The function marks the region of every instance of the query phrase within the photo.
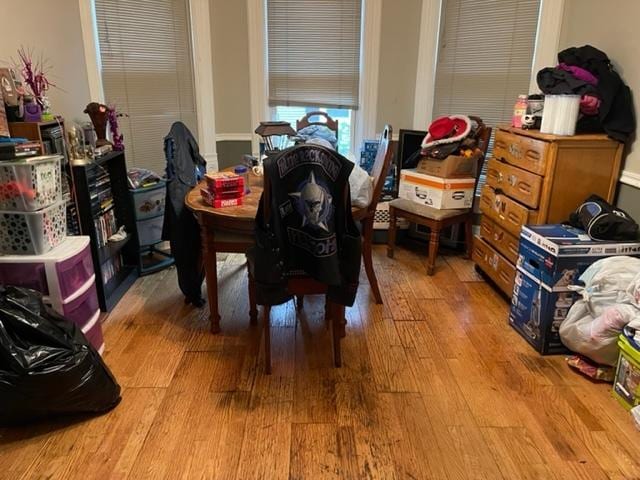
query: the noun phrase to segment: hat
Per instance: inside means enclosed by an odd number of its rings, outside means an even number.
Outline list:
[[[423,149],[438,145],[457,142],[465,138],[469,133],[471,129],[471,121],[468,116],[460,115],[450,115],[452,116],[441,117],[432,122],[428,129],[428,133],[425,137],[421,146]]]

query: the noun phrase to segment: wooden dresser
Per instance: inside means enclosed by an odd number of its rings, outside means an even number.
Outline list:
[[[570,136],[559,136],[509,127],[499,127],[496,132],[492,158],[488,161],[486,186],[481,191],[480,206],[482,216],[479,235],[474,238],[473,259],[481,270],[489,276],[501,290],[511,297],[517,262],[520,230],[523,225],[557,223],[567,220],[569,216],[590,194],[595,193],[612,202],[614,198],[621,164],[623,144],[615,141],[602,134],[589,134]]]

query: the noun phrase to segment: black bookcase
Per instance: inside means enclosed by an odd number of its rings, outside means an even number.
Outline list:
[[[129,196],[126,164],[124,152],[111,152],[90,162],[73,165],[73,180],[77,201],[81,233],[91,238],[91,249],[96,277],[96,285],[101,311],[109,311],[115,306],[137,277],[138,254],[134,213]],[[117,242],[105,242],[105,238],[123,225],[128,233],[124,240]],[[107,217],[111,223],[111,229],[105,225]],[[103,183],[98,186],[97,179]],[[113,201],[109,201],[109,193]]]

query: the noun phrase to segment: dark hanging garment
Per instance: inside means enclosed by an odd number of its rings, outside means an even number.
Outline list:
[[[336,303],[351,306],[357,293],[361,254],[361,238],[352,216],[348,179],[354,164],[335,151],[316,145],[298,145],[268,158],[264,161],[265,183],[269,182],[270,199],[265,209],[265,195],[261,198],[256,220],[256,246],[250,254],[254,265],[253,272],[256,284],[256,296],[259,304],[272,305],[283,303],[292,297],[286,289],[288,277],[297,274],[305,274],[328,286],[328,299]],[[269,211],[267,219],[264,212]]]
[[[181,122],[175,122],[164,140],[164,147],[167,164],[166,170],[167,178],[167,197],[164,220],[162,238],[169,241],[177,270],[179,287],[185,296],[185,301],[196,306],[204,305],[201,289],[204,278],[204,271],[201,259],[201,245],[200,228],[193,214],[184,204],[185,198],[188,192],[195,187],[206,171],[206,162],[199,152],[198,144],[189,129]]]

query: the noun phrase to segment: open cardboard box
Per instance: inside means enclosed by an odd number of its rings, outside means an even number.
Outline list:
[[[478,158],[477,154],[470,157],[450,155],[446,158],[441,160],[428,157],[423,157],[419,162],[416,169],[418,173],[445,178],[476,178]]]

